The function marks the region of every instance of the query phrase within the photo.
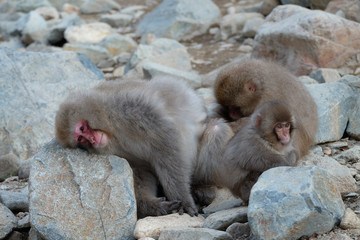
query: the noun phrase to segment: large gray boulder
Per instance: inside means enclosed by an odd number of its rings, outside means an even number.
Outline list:
[[[353,60],[360,52],[360,24],[326,12],[318,10],[312,10],[294,5],[283,5],[277,7],[268,15],[264,24],[262,24],[255,37],[255,41],[253,55],[256,57],[268,57],[279,61],[297,75],[306,75],[320,67],[325,68],[340,68],[346,73],[353,73],[358,66],[358,62]]]
[[[310,236],[315,233],[320,234],[330,231],[336,224],[340,223],[345,211],[345,207],[338,189],[331,176],[326,170],[313,166],[308,166],[304,167],[279,167],[270,169],[264,172],[253,187],[250,196],[248,210],[248,219],[252,232],[257,239],[298,239],[303,236]]]
[[[133,185],[132,171],[127,161],[116,156],[98,155],[92,155],[80,149],[64,149],[53,140],[39,151],[30,161],[32,161],[29,191],[29,207],[32,227],[45,239],[133,239],[132,235],[136,221],[136,204]]]
[[[0,148],[0,156],[10,153],[14,154],[22,160],[27,159],[35,154],[39,150],[40,146],[50,141],[54,134],[54,122],[55,114],[59,104],[68,94],[70,90],[90,87],[103,79],[103,74],[91,61],[86,55],[69,52],[42,53],[13,51],[9,49],[0,47],[0,127],[0,137],[1,141]]]
[[[154,34],[158,37],[163,37],[178,40],[187,40],[206,32],[210,25],[215,22],[220,15],[220,9],[210,0],[199,0],[195,1],[189,0],[164,0],[160,5],[142,19],[137,26],[136,35],[142,35],[148,33]]]

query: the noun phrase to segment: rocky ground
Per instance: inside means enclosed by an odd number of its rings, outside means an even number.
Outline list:
[[[259,32],[257,41],[255,37],[258,29],[252,34],[239,29],[242,21],[234,15],[231,19],[232,14],[244,12],[251,13],[258,13],[265,10],[259,6],[264,2],[273,3],[278,1],[268,1],[256,0],[236,1],[214,0],[220,11],[221,15],[220,20],[214,21],[201,35],[185,39],[177,39],[186,49],[191,65],[187,67],[187,62],[181,60],[178,69],[197,73],[196,77],[200,79],[195,88],[199,90],[210,86],[214,75],[219,68],[240,58],[254,53],[261,54],[275,53],[272,57],[291,69],[295,74],[314,77],[305,81],[319,81],[314,72],[318,69],[323,69],[320,78],[328,84],[328,79],[337,75],[338,79],[347,74],[355,76],[360,76],[359,54],[354,57],[347,57],[347,53],[360,48],[360,32],[359,21],[360,11],[354,7],[359,1],[345,1],[333,0],[333,5],[328,7],[326,11],[334,13],[349,20],[339,29],[336,24],[340,20],[328,21],[334,25],[327,26],[340,36],[333,36],[328,32],[322,35],[321,28],[315,25],[316,21],[312,22],[314,29],[309,26],[303,28],[312,30],[314,36],[320,35],[322,39],[327,37],[338,46],[346,46],[338,51],[330,52],[334,47],[318,40],[313,40],[311,36],[306,35],[300,44],[290,36],[291,42],[295,50],[291,49],[284,39],[273,37],[274,41],[283,43],[279,48],[287,49],[283,52],[277,49],[277,45],[266,40],[261,41]],[[37,36],[25,37],[24,31],[14,37],[14,31],[6,31],[5,21],[0,26],[1,41],[0,46],[10,46],[20,51],[49,52],[55,52],[63,50],[74,50],[87,53],[103,73],[105,78],[109,80],[120,77],[126,77],[125,73],[129,68],[129,62],[133,59],[131,53],[137,49],[139,59],[145,51],[139,52],[139,45],[145,42],[151,44],[154,40],[152,35],[142,38],[135,34],[137,25],[146,14],[152,12],[161,1],[157,0],[136,0],[132,1],[124,0],[116,0],[122,9],[134,6],[141,6],[136,10],[132,10],[133,17],[126,26],[115,28],[115,32],[125,35],[135,41],[135,45],[122,53],[114,56],[106,54],[101,59],[102,50],[90,52],[88,48],[68,42],[61,41],[54,45],[46,43],[40,39],[28,40]],[[321,132],[330,134],[313,149],[314,154],[321,157],[315,165],[326,164],[325,157],[329,157],[348,169],[355,183],[355,187],[350,187],[351,191],[343,190],[351,185],[350,181],[343,183],[342,198],[347,208],[350,208],[359,218],[360,214],[360,152],[359,132],[347,129],[350,117],[345,120],[336,136],[330,135],[338,128],[330,124],[321,124]],[[30,224],[27,201],[21,198],[15,203],[9,192],[19,192],[21,196],[27,196],[26,188],[28,184],[26,179],[20,180],[16,177],[11,177],[0,183],[0,202],[7,206],[13,204],[17,207],[9,207],[16,216],[13,233],[5,239],[25,239],[28,235]],[[360,225],[344,224],[336,227],[328,233],[306,237],[301,239],[360,239]],[[39,149],[29,143],[26,150],[17,148],[19,140],[11,140],[15,150],[7,151],[9,148],[5,143],[7,139],[4,131],[0,133],[6,147],[1,146],[1,156],[11,152],[17,152],[18,161],[23,162],[34,154]],[[79,8],[70,9],[66,10],[78,13],[79,18],[87,23],[97,22],[103,14],[116,14],[116,9],[108,10],[97,14],[91,13],[87,14],[79,13]],[[312,51],[317,53],[316,60],[312,59],[305,49],[301,48],[303,42],[305,46],[313,46],[317,44],[331,47],[315,52],[322,47],[316,45]],[[172,52],[169,58],[159,59],[160,64],[169,60],[169,67],[176,66],[168,59],[181,59],[181,51],[178,56]],[[6,12],[4,5],[0,5],[1,19],[7,21]],[[135,70],[138,65],[134,64],[127,74],[136,76],[138,74]],[[337,73],[330,76],[325,75],[329,68],[335,69]],[[340,105],[350,100],[346,99],[325,106]],[[263,17],[255,16],[246,16],[250,19],[253,17],[260,20],[267,15],[262,12]],[[264,43],[270,45],[268,50],[261,52]],[[355,112],[356,107],[339,114],[347,115],[350,111]],[[328,58],[342,59],[342,55],[344,60],[340,63]],[[291,58],[290,54],[297,54],[295,59],[302,59],[298,61]],[[9,125],[0,120],[4,128],[8,129]],[[226,16],[231,20],[234,24],[226,23]],[[246,234],[235,239],[247,239]],[[5,3],[10,1],[0,0],[0,4]],[[347,38],[346,31],[353,35]],[[334,169],[329,171],[337,172],[338,165]],[[281,36],[286,39],[287,32]],[[320,1],[308,1],[314,4]],[[49,113],[49,120],[54,117]],[[43,15],[51,15],[51,11]],[[341,175],[341,179],[349,179]],[[353,222],[360,221],[356,217]],[[31,132],[27,130],[20,134]],[[329,99],[337,98],[332,95]],[[66,88],[61,90],[66,93]],[[275,21],[278,16],[274,16]]]

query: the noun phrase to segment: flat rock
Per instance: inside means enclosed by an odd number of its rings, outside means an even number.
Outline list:
[[[148,217],[138,220],[135,227],[134,233],[134,237],[137,239],[141,238],[150,237],[156,239],[158,239],[162,230],[166,228],[175,227],[201,227],[205,219],[201,216],[191,217],[187,214],[180,215],[177,213],[167,215],[155,217]]]
[[[202,227],[207,228],[219,230],[224,230],[228,227],[235,222],[238,222],[242,223],[247,222],[247,212],[248,208],[246,207],[239,207],[235,208],[219,211],[210,215],[206,218],[204,223]]]
[[[233,239],[230,234],[227,233],[223,231],[213,230],[215,229],[199,228],[185,228],[179,227],[177,228],[167,228],[162,231],[160,235],[159,240],[183,240],[196,239],[217,240],[233,240]]]

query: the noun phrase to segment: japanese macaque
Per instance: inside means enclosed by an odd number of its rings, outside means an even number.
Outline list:
[[[105,82],[93,89],[70,94],[66,101],[60,105],[56,118],[56,139],[62,146],[73,148],[79,147],[95,153],[113,154],[127,159],[134,171],[135,188],[138,210],[138,216],[159,215],[170,213],[176,209],[181,213],[185,212],[192,216],[197,215],[198,211],[190,192],[190,182],[196,162],[199,140],[205,128],[206,113],[201,99],[186,84],[176,80],[159,78],[148,81],[117,81]],[[162,190],[166,198],[156,196],[159,186]]]
[[[215,197],[214,186],[222,187],[221,180],[224,176],[219,172],[219,166],[222,165],[223,152],[227,144],[234,134],[229,124],[224,119],[218,118],[214,118],[209,121],[200,141],[199,147],[197,164],[193,175],[192,184],[192,191],[196,202],[201,206],[209,205]]]
[[[268,169],[279,166],[293,166],[298,158],[299,152],[293,145],[293,141],[298,133],[298,122],[292,113],[289,105],[279,100],[275,100],[264,103],[258,107],[249,119],[246,125],[240,129],[230,141],[225,148],[222,159],[222,163],[219,167],[219,174],[222,185],[228,187],[234,195],[239,197],[246,202],[248,201],[251,188],[261,173]]]
[[[284,101],[290,108],[294,117],[297,121],[297,133],[293,140],[293,147],[298,150],[298,159],[306,154],[313,143],[317,129],[317,108],[310,94],[302,83],[286,69],[275,63],[258,59],[246,59],[239,63],[226,68],[219,72],[214,85],[214,91],[217,102],[220,104],[221,108],[218,113],[228,120],[237,121],[230,124],[235,132],[245,125],[249,117],[262,103],[277,99]]]

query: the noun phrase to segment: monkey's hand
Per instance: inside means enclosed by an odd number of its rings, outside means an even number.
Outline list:
[[[196,216],[198,216],[198,211],[196,207],[194,206],[187,206],[183,204],[184,205],[180,208],[179,213],[181,216],[184,213],[186,213],[190,215],[191,217]]]
[[[170,201],[166,201],[166,199],[165,197],[161,197],[153,200],[153,201],[151,204],[154,209],[154,215],[155,215],[159,216],[173,213],[175,211],[179,210],[181,206],[181,201],[176,200]]]

